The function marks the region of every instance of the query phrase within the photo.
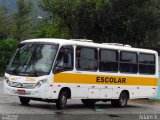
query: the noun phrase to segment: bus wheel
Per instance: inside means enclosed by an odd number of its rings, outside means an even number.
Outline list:
[[[58,99],[56,103],[56,107],[59,109],[64,109],[66,107],[67,101],[67,92],[66,91],[62,91],[60,94]]]
[[[122,92],[120,95],[119,99],[113,100],[111,100],[111,104],[115,107],[126,107],[127,105],[128,100],[128,96],[126,92]]]
[[[82,103],[87,106],[91,107],[95,105],[96,101],[97,100],[87,99],[81,99]]]
[[[20,101],[22,105],[28,105],[30,101],[30,99],[26,97],[19,97]]]

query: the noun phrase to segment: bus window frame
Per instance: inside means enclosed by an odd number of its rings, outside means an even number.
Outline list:
[[[119,71],[119,59],[120,55],[118,50],[113,49],[109,49],[105,48],[107,49],[103,48],[99,48],[99,53],[98,51],[99,54],[98,59],[99,59],[98,63],[99,69],[98,67],[99,71],[99,72],[112,73],[118,73]],[[117,71],[104,71],[100,70],[100,63],[101,59],[100,54],[101,56],[101,50],[114,51],[118,54],[117,55],[116,58],[117,56],[117,61],[113,63],[117,63],[117,69],[118,67]],[[111,62],[113,61],[109,61],[107,62]]]
[[[97,47],[98,48],[94,47],[91,47],[79,45],[78,44],[75,48],[75,67],[76,71],[80,71],[93,72],[98,72],[99,70],[99,63],[98,65],[99,59],[99,48]],[[97,64],[97,69],[95,70],[83,70],[78,68],[77,63],[77,48],[79,47],[84,48],[95,49],[97,52],[97,59],[95,60]]]
[[[139,71],[138,71],[140,75],[155,75],[156,73],[156,55],[151,53],[149,53],[139,52],[138,59],[138,63]],[[139,57],[140,59],[139,55],[142,54],[149,55],[153,55],[154,56],[154,70],[154,74],[148,73],[140,73],[140,63],[141,65],[142,63],[139,62]],[[153,65],[153,64],[143,64],[144,65]]]
[[[72,45],[62,45],[61,47],[60,45],[58,52],[57,50],[57,54],[55,58],[52,70],[52,73],[55,74],[62,72],[69,71],[73,71],[74,69],[74,61],[75,57],[74,59],[74,54],[75,50],[74,52],[74,46]],[[72,57],[73,61],[72,59],[73,64],[72,62],[73,68],[71,69],[67,69],[69,70],[65,69],[61,70],[62,71],[57,71],[55,67],[56,67],[56,62],[59,54],[62,48],[67,47],[65,46],[69,46],[72,47],[73,53],[73,59]]]
[[[120,50],[119,55],[119,73],[122,74],[138,74],[139,72],[139,62],[138,59],[139,61],[139,56],[138,52],[134,51],[132,51]],[[137,63],[127,62],[121,62],[121,56],[122,52],[133,53],[137,54],[136,55],[136,59]],[[123,63],[129,63],[133,65],[133,64],[137,65],[137,72],[136,73],[130,72],[121,72],[120,69],[120,64]]]

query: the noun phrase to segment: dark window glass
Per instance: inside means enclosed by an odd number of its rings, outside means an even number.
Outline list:
[[[97,69],[97,49],[93,48],[81,47],[77,47],[76,52],[76,68],[79,70],[96,71]]]
[[[155,74],[155,56],[150,54],[148,54],[140,53],[139,56],[139,73],[142,74]]]
[[[56,62],[55,66],[56,64],[56,70],[59,71],[72,70],[73,68],[73,47],[71,46],[64,46],[60,49]]]
[[[123,52],[125,51],[121,52],[120,57],[120,72],[125,73],[137,73],[138,71],[137,55],[137,53],[131,52]]]
[[[137,63],[137,53],[129,52],[121,52],[121,54],[120,61],[123,62],[136,63]]]
[[[118,72],[118,51],[110,50],[106,50],[102,49],[104,50],[100,50],[99,59],[100,57],[99,62],[99,70],[102,71],[114,72]]]
[[[148,54],[144,54],[140,53],[139,56],[139,63],[146,64],[155,64],[155,56],[153,55]]]

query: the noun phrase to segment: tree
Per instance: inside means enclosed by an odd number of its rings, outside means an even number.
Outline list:
[[[123,0],[118,0],[120,1],[113,0],[115,1],[112,1],[113,10],[115,14],[113,20],[118,22],[114,22],[117,23],[112,27],[116,28],[116,31],[114,32],[116,37],[115,39],[119,39],[118,42],[126,44],[130,44],[134,46],[144,47],[153,47],[156,45],[157,41],[157,36],[158,30],[160,26],[158,25],[160,25],[158,21],[160,17],[158,16],[157,15],[158,11],[155,9],[155,5],[156,5],[154,0],[140,0],[142,1],[136,0],[127,0],[129,1]]]
[[[64,23],[62,19],[56,18],[58,19],[55,19],[53,23],[49,23],[45,24],[46,22],[47,21],[43,20],[40,22],[38,24],[35,28],[34,37],[38,38],[40,37],[41,39],[41,37],[45,38],[43,37],[50,38],[70,38],[71,36],[70,30],[68,28]]]
[[[9,37],[10,29],[10,25],[11,25],[9,20],[10,14],[9,16],[8,9],[3,5],[1,5],[0,8],[0,37],[1,41],[3,39],[5,39]]]
[[[129,44],[133,46],[144,47],[154,47],[157,45],[160,27],[160,21],[159,23],[160,18],[158,9],[160,5],[158,4],[157,0],[41,0],[40,6],[44,11],[48,13],[49,22],[47,24],[52,26],[52,29],[56,30],[65,26],[69,32],[70,33],[69,38],[82,38],[91,39],[97,42],[116,42],[125,44]],[[63,21],[58,23],[60,24],[54,25],[54,24],[57,19]],[[50,29],[48,32],[46,29],[44,35],[51,34]],[[55,31],[57,32],[53,32],[52,36],[53,36],[60,31]],[[64,32],[60,30],[61,33]]]
[[[1,65],[0,70],[0,77],[2,73],[4,73],[5,70],[11,58],[11,57],[15,51],[18,44],[18,41],[14,39],[8,39],[4,40],[1,40],[0,43],[0,67]]]
[[[31,22],[33,21],[31,16],[32,10],[32,5],[31,1],[19,0],[17,0],[17,7],[13,17],[13,24],[14,26],[12,27],[13,33],[14,38],[20,41],[30,36],[30,32],[32,28],[33,23]]]

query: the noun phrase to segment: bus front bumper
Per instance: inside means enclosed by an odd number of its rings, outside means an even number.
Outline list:
[[[49,88],[48,90],[47,84],[44,84],[38,88],[28,89],[23,88],[19,88],[8,86],[6,82],[4,82],[4,94],[18,96],[28,97],[35,98],[50,99],[51,99],[51,97],[49,93]]]

